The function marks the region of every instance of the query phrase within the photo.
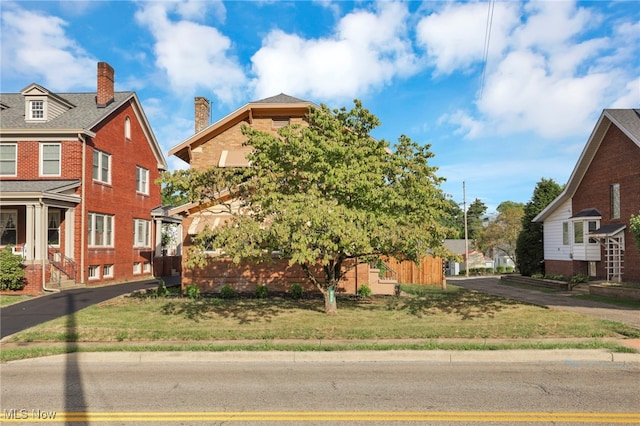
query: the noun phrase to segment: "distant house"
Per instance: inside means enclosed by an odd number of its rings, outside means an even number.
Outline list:
[[[214,167],[249,167],[247,156],[252,148],[244,145],[247,139],[241,129],[245,125],[276,135],[279,129],[290,124],[305,125],[310,107],[314,107],[314,103],[283,94],[249,103],[210,125],[210,102],[202,97],[195,97],[195,134],[169,150],[169,155],[174,155],[189,164],[191,168],[202,170]],[[219,292],[222,286],[229,285],[241,292],[251,292],[259,284],[267,284],[272,291],[286,292],[293,283],[307,285],[309,291],[314,291],[302,269],[298,265],[290,266],[287,259],[278,259],[271,263],[256,264],[248,261],[237,265],[217,251],[209,252],[206,264],[201,267],[188,267],[189,259],[188,248],[193,245],[192,238],[207,227],[213,228],[224,225],[232,216],[220,203],[233,204],[233,200],[227,191],[208,203],[191,203],[172,209],[171,213],[183,216],[184,237],[182,286],[196,284],[204,294]],[[374,293],[392,294],[396,283],[401,282],[405,276],[417,283],[424,281],[435,284],[442,284],[442,265],[440,259],[424,262],[419,269],[390,261],[382,271],[364,263],[351,270],[340,283],[340,291],[353,294],[363,284],[369,285]]]
[[[563,192],[532,220],[544,223],[544,260],[546,273],[563,275],[568,277],[578,274],[613,281],[640,281],[640,254],[629,228],[630,216],[640,214],[640,109],[606,109],[602,113],[586,144]]]
[[[114,69],[103,61],[97,65],[97,91],[89,93],[55,93],[38,84],[30,84],[19,93],[0,93],[0,249],[11,245],[15,253],[22,255],[27,273],[27,285],[23,292],[36,294],[45,289],[53,289],[65,283],[91,285],[128,281],[153,276],[153,256],[160,251],[160,228],[165,216],[161,210],[152,215],[152,210],[161,205],[160,186],[155,183],[161,171],[168,169],[166,162],[135,92],[114,92]]]

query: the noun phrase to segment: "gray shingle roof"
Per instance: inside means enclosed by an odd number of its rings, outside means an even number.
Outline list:
[[[598,210],[594,208],[589,208],[587,209],[583,209],[574,215],[570,217],[572,218],[587,217],[600,217],[602,216],[599,210]]]
[[[618,122],[622,129],[627,131],[630,136],[635,138],[636,140],[640,140],[640,109],[606,109],[605,111],[615,120]]]
[[[105,107],[99,108],[96,103],[96,93],[55,93],[56,97],[61,98],[73,105],[74,107],[48,122],[38,123],[25,121],[25,97],[19,93],[0,93],[0,104],[7,107],[0,114],[0,129],[90,129],[103,118],[126,102],[133,96],[135,92],[114,92],[115,101]]]
[[[14,193],[19,192],[54,192],[52,193],[79,186],[81,182],[80,180],[35,180],[31,181],[19,180],[2,180],[0,183],[0,192]]]
[[[310,101],[307,101],[287,95],[281,92],[280,94],[270,97],[255,101],[250,103],[307,103]]]

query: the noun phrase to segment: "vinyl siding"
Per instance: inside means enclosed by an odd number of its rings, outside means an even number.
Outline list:
[[[543,240],[544,248],[544,259],[554,260],[571,261],[571,244],[563,245],[563,235],[562,222],[569,221],[569,217],[572,215],[571,206],[571,200],[567,200],[554,211],[544,222]],[[571,234],[572,230],[570,225],[569,230],[570,235],[569,242],[572,240]]]

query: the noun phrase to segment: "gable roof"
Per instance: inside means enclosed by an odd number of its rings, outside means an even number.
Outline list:
[[[536,222],[542,222],[562,204],[573,197],[596,154],[607,132],[611,125],[618,127],[634,143],[640,148],[640,109],[604,109],[584,148],[572,173],[563,191],[544,209],[531,221]]]
[[[138,98],[135,92],[114,92],[114,101],[105,107],[99,107],[96,103],[96,93],[53,93],[41,86],[33,83],[18,93],[0,93],[0,103],[3,107],[0,117],[0,139],[11,139],[28,137],[34,135],[49,135],[78,137],[79,134],[91,137],[95,136],[94,129],[105,120],[114,112],[126,104],[130,103],[143,129],[158,164],[158,169],[167,170],[168,166]],[[25,97],[23,93],[35,89],[69,106],[67,111],[48,121],[36,122],[25,120]]]
[[[251,123],[253,116],[257,113],[262,113],[278,115],[305,115],[310,107],[317,106],[311,102],[303,100],[281,93],[277,95],[248,103],[177,145],[169,150],[168,155],[174,155],[186,162],[190,163],[191,156],[190,151],[233,126],[242,121],[247,121]]]

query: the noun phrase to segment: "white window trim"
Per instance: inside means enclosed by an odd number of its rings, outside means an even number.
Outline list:
[[[4,209],[0,212],[7,214],[13,214],[15,219],[15,224],[14,222],[16,233],[16,239],[15,243],[9,243],[8,245],[16,245],[17,243],[18,229],[18,213],[17,209]],[[4,228],[3,230],[4,223],[0,223],[0,234],[0,238],[2,233],[4,233]],[[0,245],[0,247],[5,247],[6,245]]]
[[[145,168],[140,166],[136,166],[136,192],[147,195],[149,194],[149,170]],[[144,174],[144,180],[141,179]]]
[[[39,143],[39,176],[43,177],[46,176],[50,176],[57,177],[61,176],[61,168],[62,154],[61,143],[53,143],[48,142],[44,143]],[[58,165],[56,173],[44,173],[44,146],[58,146],[58,156],[57,163]]]
[[[142,219],[134,219],[133,247],[139,248],[142,247],[147,248],[151,246],[150,238],[151,230],[151,221]],[[141,236],[139,233],[139,224],[143,224],[145,226],[145,230],[144,241],[140,242]]]
[[[105,214],[95,213],[89,213],[88,226],[88,243],[89,247],[96,248],[110,248],[114,246],[115,227],[115,223],[114,216]],[[106,244],[95,244],[95,219],[98,215],[104,218],[104,232],[107,236],[107,228],[108,230],[107,222],[111,223],[110,233],[109,237],[110,241]]]
[[[53,247],[60,247],[61,231],[60,233],[61,216],[61,212],[58,210],[49,210],[48,212],[47,223],[47,243]],[[50,217],[51,216],[57,216],[57,220],[58,228],[57,226],[58,236],[58,243],[56,244],[52,244],[49,242],[48,235],[49,230],[54,229],[49,227]]]
[[[111,184],[112,167],[111,154],[94,148],[94,154],[98,152],[98,177],[93,176],[93,169],[94,165],[93,160],[93,155],[92,158],[92,177],[93,181],[95,181],[107,184]],[[107,168],[108,172],[107,180],[106,181],[102,179],[103,159],[106,156],[108,164]]]
[[[112,264],[107,264],[103,265],[103,277],[106,278],[113,278],[114,276],[114,265]]]
[[[142,267],[143,273],[150,273],[151,271],[151,263],[147,261],[144,261]]]
[[[124,126],[124,135],[126,140],[131,140],[131,121],[130,117],[127,116],[125,119]]]
[[[136,275],[141,274],[142,272],[142,267],[141,262],[134,262],[133,265],[133,274]]]
[[[39,122],[46,121],[47,115],[47,104],[46,99],[31,99],[27,101],[27,121],[35,122]],[[34,112],[33,105],[37,102],[42,103],[42,117],[34,117]]]
[[[89,280],[99,280],[100,278],[100,265],[89,265],[87,269],[88,277]],[[92,275],[91,270],[95,271],[95,273],[96,274]]]
[[[16,143],[1,143],[0,146],[12,146],[15,148],[14,151],[14,157],[12,161],[14,165],[14,169],[13,174],[0,174],[0,176],[6,176],[8,177],[13,176],[17,176],[18,166],[18,144]],[[3,160],[3,162],[9,162],[9,160]]]

